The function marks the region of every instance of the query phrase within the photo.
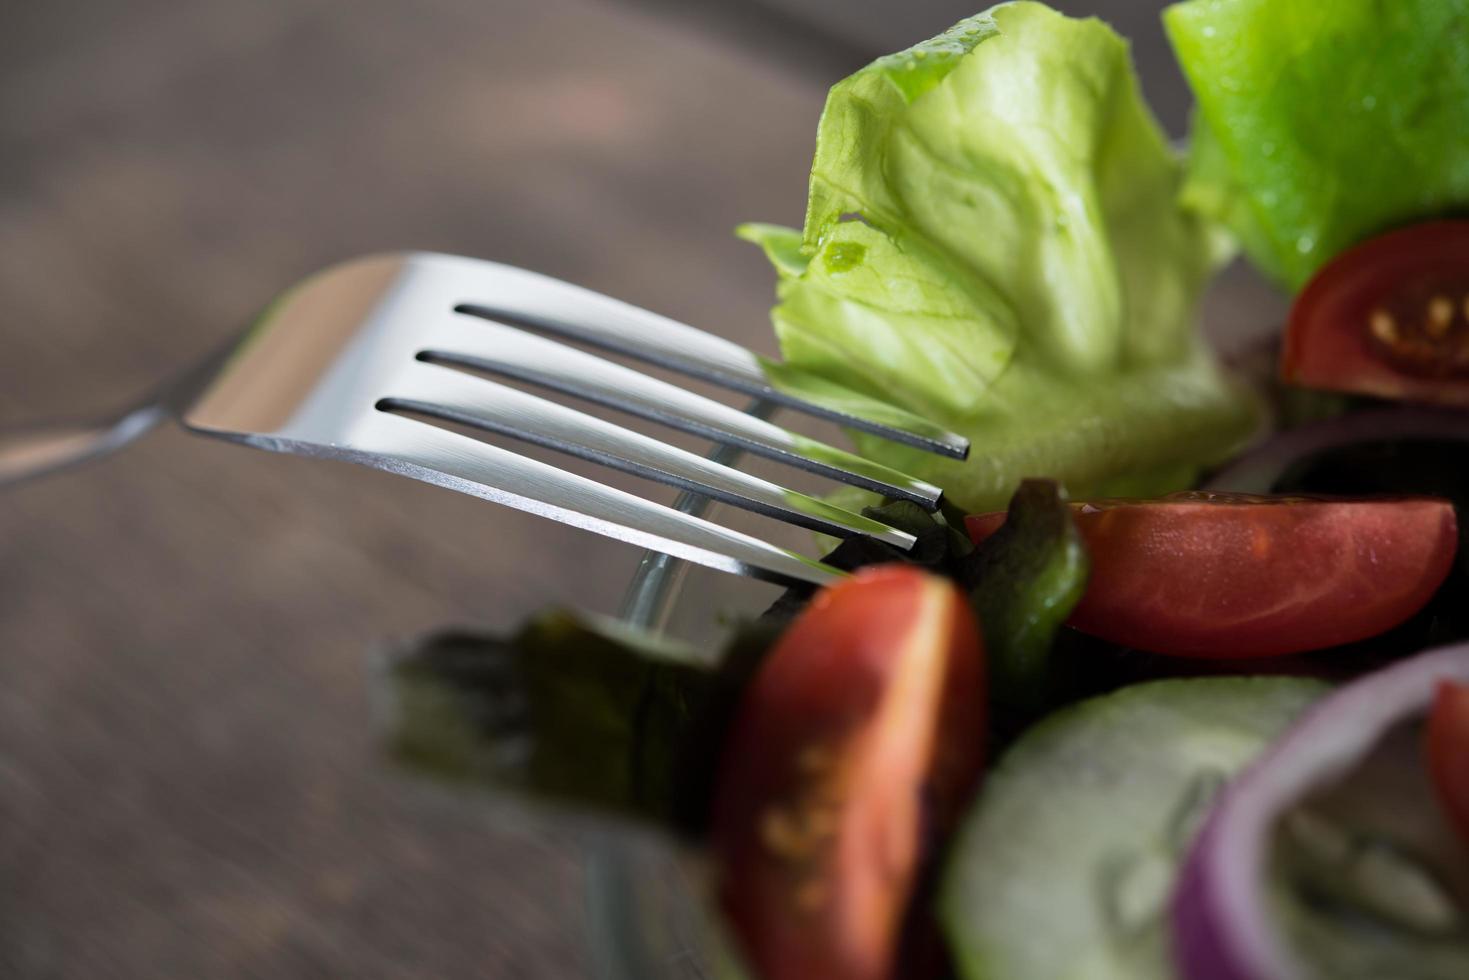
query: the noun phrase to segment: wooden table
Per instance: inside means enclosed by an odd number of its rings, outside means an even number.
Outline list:
[[[165,432],[103,463],[0,495],[0,975],[7,978],[206,977],[569,977],[583,974],[578,855],[563,836],[492,818],[482,799],[428,788],[391,770],[379,760],[370,699],[373,657],[400,640],[441,624],[509,625],[534,608],[561,601],[610,612],[637,556],[628,547],[369,470],[254,453]],[[814,129],[827,78],[698,29],[701,18],[583,0],[427,0],[92,1],[18,6],[0,38],[0,425],[87,412],[132,399],[224,338],[282,285],[333,260],[377,249],[415,247],[496,258],[582,282],[767,350],[771,276],[761,256],[729,234],[739,220],[799,221]],[[905,44],[969,5],[937,3],[914,28],[862,28]]]

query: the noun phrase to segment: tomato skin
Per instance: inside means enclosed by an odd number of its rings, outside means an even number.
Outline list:
[[[1469,408],[1469,260],[1469,220],[1446,220],[1423,223],[1392,231],[1351,248],[1323,267],[1301,292],[1292,306],[1281,354],[1282,380],[1302,386]],[[1391,322],[1414,335],[1401,338],[1402,350],[1413,355],[1409,362],[1394,356],[1393,349],[1372,335],[1372,311],[1401,309],[1405,303],[1414,309],[1412,317]],[[1442,294],[1452,317],[1445,336],[1435,343],[1420,331],[1419,312],[1429,296]]]
[[[1429,717],[1426,734],[1426,746],[1429,768],[1437,796],[1444,812],[1462,840],[1469,845],[1469,685],[1446,680],[1439,683]]]
[[[766,657],[742,700],[725,749],[714,806],[711,843],[720,869],[719,901],[761,980],[889,980],[895,973],[905,913],[932,834],[952,828],[983,767],[984,669],[981,635],[966,599],[950,582],[905,565],[867,569],[819,593]]]
[[[1091,558],[1092,572],[1087,591],[1067,622],[1074,628],[1119,644],[1156,653],[1205,658],[1268,657],[1308,651],[1366,639],[1400,624],[1426,605],[1450,571],[1457,546],[1457,522],[1450,502],[1426,497],[1343,499],[1216,494],[1181,494],[1155,501],[1102,501],[1071,505]],[[972,517],[967,527],[977,544],[1004,521],[1003,514]]]

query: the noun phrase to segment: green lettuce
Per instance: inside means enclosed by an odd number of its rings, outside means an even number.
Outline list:
[[[973,510],[1000,509],[1024,476],[1060,478],[1074,494],[1163,492],[1189,483],[1201,466],[1226,456],[1253,427],[1252,403],[1219,372],[1194,330],[1200,292],[1224,253],[1218,229],[1179,205],[1184,170],[1140,97],[1126,44],[1100,21],[1069,19],[1036,2],[999,5],[918,46],[879,60],[833,87],[820,122],[804,230],[749,224],[739,234],[763,247],[779,275],[773,318],[786,363],[771,373],[777,385],[811,392],[834,384],[969,435],[975,448],[968,462],[947,461],[870,436],[854,435],[861,453],[941,484],[956,503]]]
[[[1361,240],[1394,226],[1469,206],[1469,154],[1463,151],[1469,128],[1469,3],[1453,0],[1194,0],[1167,9],[1166,28],[1198,101],[1194,140],[1205,149],[1196,153],[1189,188],[1189,202],[1235,229],[1254,263],[1284,285],[1295,290],[1333,256]]]

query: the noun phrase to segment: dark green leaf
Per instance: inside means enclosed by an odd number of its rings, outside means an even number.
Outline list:
[[[699,831],[707,811],[708,775],[714,768],[727,716],[757,657],[756,643],[744,643],[716,670],[714,659],[612,624],[556,612],[539,617],[510,639],[451,632],[430,638],[391,668],[395,712],[389,741],[395,757],[408,766],[442,778],[521,793],[529,797],[641,819],[690,834]]]
[[[913,534],[918,540],[908,553],[872,538],[860,537],[847,539],[822,559],[825,563],[847,571],[870,565],[893,563],[913,564],[952,578],[960,576],[962,559],[973,550],[966,536],[958,528],[962,527],[962,516],[946,510],[943,517],[931,514],[909,501],[889,501],[880,506],[863,508],[862,515]],[[784,626],[803,609],[815,590],[810,586],[797,586],[789,589],[760,617],[763,624]]]
[[[1058,631],[1085,590],[1090,565],[1082,539],[1071,516],[1063,490],[1052,480],[1024,480],[1013,497],[1004,524],[969,557],[961,580],[969,591],[983,628],[992,694],[998,716],[1026,716],[1043,707],[1056,691],[1051,675],[1051,655]]]

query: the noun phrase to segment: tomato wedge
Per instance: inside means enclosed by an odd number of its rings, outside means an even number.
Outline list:
[[[1446,220],[1410,226],[1373,238],[1341,254],[1318,272],[1294,301],[1282,349],[1281,373],[1284,380],[1305,386],[1407,400],[1469,407],[1469,220]]]
[[[1208,658],[1260,657],[1295,653],[1363,640],[1399,624],[1424,607],[1450,571],[1457,546],[1457,524],[1451,503],[1430,497],[1341,499],[1190,492],[1150,501],[1111,500],[1071,505],[1092,560],[1089,587],[1067,622],[1076,629],[1126,646],[1159,653]],[[969,534],[978,544],[1004,521],[1003,513],[968,518]]]
[[[984,670],[981,634],[966,599],[951,583],[906,565],[865,569],[819,594],[768,654],[742,698],[724,753],[715,799],[711,839],[720,874],[719,899],[757,975],[764,980],[888,980],[895,975],[908,903],[928,857],[926,845],[954,826],[983,766]]]
[[[1469,844],[1469,684],[1444,680],[1439,683],[1429,717],[1427,729],[1427,752],[1430,771],[1438,798],[1445,813],[1463,841]]]

